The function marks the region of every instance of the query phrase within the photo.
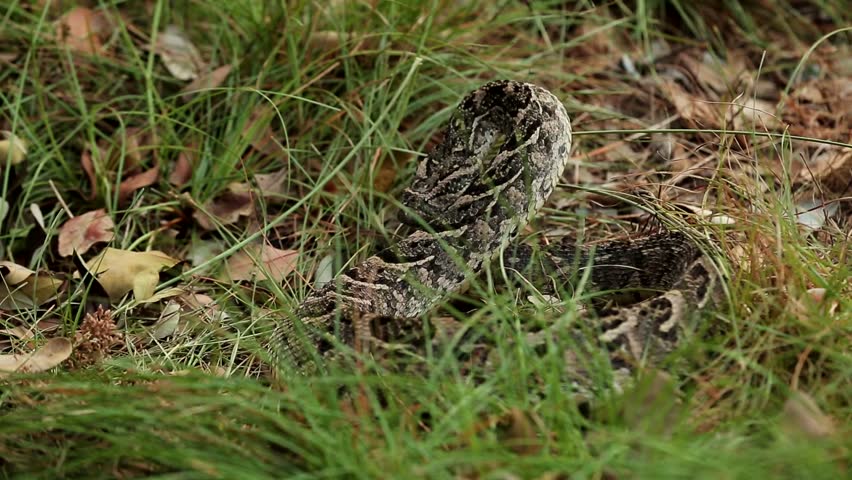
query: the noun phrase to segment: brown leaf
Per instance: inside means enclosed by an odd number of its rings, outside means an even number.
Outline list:
[[[106,213],[104,209],[98,209],[70,219],[59,229],[58,247],[59,255],[65,257],[71,255],[75,250],[80,254],[87,252],[91,246],[97,243],[111,241],[114,237],[112,230],[114,226],[112,219]]]
[[[708,126],[714,126],[719,124],[719,115],[714,106],[706,102],[696,98],[688,93],[674,81],[670,80],[661,81],[661,88],[682,118],[697,125]]]
[[[286,186],[289,170],[285,168],[270,174],[255,174],[254,179],[260,194],[263,198],[283,200],[284,195],[287,191]]]
[[[208,89],[212,89],[220,86],[228,76],[232,68],[232,65],[224,65],[197,78],[181,90],[183,101],[189,101],[195,93]]]
[[[159,251],[135,252],[111,248],[106,248],[103,252],[86,263],[86,267],[97,279],[112,301],[116,301],[132,290],[136,301],[143,301],[153,296],[159,281],[159,274],[163,269],[175,266],[179,261]]]
[[[774,115],[776,108],[775,104],[764,100],[752,98],[741,98],[731,105],[728,112],[728,117],[732,119],[732,123],[735,130],[750,130],[754,129],[759,131],[772,130],[779,128],[780,124],[778,117]]]
[[[508,423],[503,440],[507,447],[520,455],[534,455],[539,453],[543,446],[540,438],[529,417],[520,409],[514,408],[508,412],[502,423]]]
[[[123,168],[125,172],[130,173],[134,172],[136,168],[144,164],[147,158],[154,150],[154,136],[152,130],[144,130],[139,127],[132,127],[124,130],[122,141],[117,142],[113,145],[107,145],[104,143],[101,147],[104,154],[102,158],[106,159],[107,163],[114,168],[118,166],[123,155],[124,161]],[[121,134],[122,130],[118,130],[117,134]]]
[[[136,190],[154,184],[157,180],[159,176],[159,165],[156,164],[148,170],[142,172],[131,176],[122,181],[119,186],[118,194],[119,202],[122,203],[126,202]]]
[[[194,161],[194,146],[188,146],[187,148],[179,152],[174,168],[170,174],[168,180],[170,184],[180,187],[186,184],[192,177]]]
[[[57,37],[59,41],[73,51],[88,54],[95,54],[102,53],[103,49],[101,37],[107,35],[111,24],[102,12],[96,12],[86,7],[78,7],[68,11],[57,23]]]
[[[91,156],[91,150],[87,148],[82,152],[81,159],[81,166],[86,174],[90,184],[91,191],[87,198],[89,201],[95,198],[97,190],[97,181]]]
[[[832,147],[823,149],[822,152],[813,159],[814,166],[808,171],[804,171],[799,175],[812,175],[825,189],[834,194],[839,195],[849,195],[852,191],[852,149],[845,149]]]
[[[10,373],[17,372],[29,372],[33,373],[40,372],[50,369],[58,365],[67,359],[72,354],[72,345],[71,341],[65,338],[52,338],[34,352],[27,354],[22,354],[0,355],[0,376]]]
[[[203,228],[207,230],[215,230],[219,224],[224,225],[234,224],[241,216],[248,216],[254,213],[254,207],[251,193],[248,185],[237,183],[231,183],[226,192],[219,196],[206,202],[201,210],[194,212],[193,217],[199,224]]]
[[[377,172],[373,183],[374,191],[385,193],[387,193],[393,185],[397,172],[397,168],[395,167],[390,159],[387,159],[382,162],[378,172]]]
[[[268,155],[273,155],[279,153],[281,149],[275,139],[276,138],[269,123],[277,118],[276,110],[267,104],[257,105],[251,113],[243,129],[243,136],[254,149],[261,153]]]
[[[159,54],[167,70],[178,80],[193,80],[198,78],[199,74],[204,68],[204,63],[198,50],[181,28],[174,25],[169,25],[166,30],[158,35],[154,51]]]
[[[263,246],[251,245],[230,257],[226,264],[229,277],[234,281],[260,279],[265,279],[280,283],[287,275],[293,271],[296,265],[299,251],[293,250],[280,250],[265,244]]]

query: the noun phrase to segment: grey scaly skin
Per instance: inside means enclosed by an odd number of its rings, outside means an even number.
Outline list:
[[[707,303],[714,279],[699,250],[682,233],[663,233],[638,242],[615,242],[590,250],[558,245],[537,253],[521,243],[506,249],[554,190],[569,157],[572,144],[570,120],[561,102],[550,92],[532,84],[509,81],[490,82],[466,96],[453,114],[440,145],[419,162],[413,180],[402,196],[404,220],[411,232],[389,250],[370,257],[312,293],[290,317],[281,320],[273,335],[271,348],[276,359],[301,371],[309,370],[314,361],[333,351],[336,342],[351,346],[376,339],[369,319],[382,318],[382,341],[391,341],[409,331],[422,329],[417,319],[461,287],[504,249],[503,265],[525,272],[535,257],[540,264],[533,270],[545,275],[567,278],[579,267],[592,266],[591,285],[598,291],[640,287],[657,290],[657,295],[628,307],[618,307],[598,319],[603,331],[598,340],[615,353],[639,359],[649,352],[668,353],[677,342],[677,333],[687,327],[684,313]]]
[[[569,157],[572,140],[569,118],[561,102],[549,92],[534,85],[509,81],[488,83],[468,95],[456,110],[445,133],[444,141],[419,163],[413,181],[402,197],[410,223],[420,226],[395,245],[391,256],[372,256],[307,297],[292,318],[283,320],[273,335],[273,348],[283,361],[299,366],[310,362],[310,347],[321,344],[324,335],[331,334],[345,343],[352,343],[355,334],[351,316],[365,314],[391,319],[413,319],[428,311],[450,293],[456,291],[496,253],[507,244],[538,210],[553,190]],[[345,321],[336,322],[338,316]]]

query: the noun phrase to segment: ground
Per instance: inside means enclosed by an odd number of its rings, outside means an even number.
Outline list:
[[[176,478],[276,478],[291,476],[510,478],[840,478],[848,475],[852,432],[852,296],[850,250],[852,179],[852,58],[849,10],[839,1],[679,2],[349,2],[90,2],[13,2],[0,5],[0,261],[0,373],[0,471],[9,478],[132,477],[171,473]],[[371,361],[305,376],[269,367],[264,345],[277,319],[292,312],[309,290],[392,241],[399,197],[417,162],[440,139],[441,128],[462,96],[490,79],[534,81],[563,100],[575,128],[575,148],[560,187],[523,235],[527,242],[580,241],[591,244],[677,225],[704,239],[727,277],[727,303],[702,317],[706,327],[665,364],[641,372],[636,386],[621,394],[603,391],[590,405],[579,405],[564,378],[563,343],[525,349],[525,333],[547,321],[573,321],[586,299],[581,292],[566,293],[555,306],[530,292],[492,288],[498,279],[487,273],[464,294],[423,318],[425,326],[455,317],[493,348],[501,361],[477,372],[467,358],[433,352],[415,377]],[[604,364],[597,375],[604,384],[611,371]]]

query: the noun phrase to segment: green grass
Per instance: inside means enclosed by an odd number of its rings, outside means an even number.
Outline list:
[[[109,55],[80,56],[54,41],[54,21],[69,8],[64,2],[45,11],[14,0],[0,9],[0,129],[13,131],[30,145],[25,163],[4,169],[0,195],[11,207],[0,225],[0,258],[66,278],[59,300],[31,310],[0,312],[3,328],[51,318],[61,327],[46,336],[73,336],[86,313],[103,300],[72,275],[76,265],[56,252],[58,229],[68,218],[63,203],[76,215],[104,207],[116,223],[113,248],[163,251],[179,259],[199,258],[163,283],[189,288],[213,298],[223,315],[207,315],[184,305],[183,331],[155,342],[149,335],[166,302],[138,305],[129,297],[109,305],[126,337],[126,349],[88,368],[9,376],[0,388],[0,472],[11,478],[100,477],[158,475],[167,478],[379,477],[494,478],[840,478],[848,467],[852,410],[852,300],[849,219],[838,215],[810,234],[796,223],[796,206],[814,186],[796,173],[818,146],[846,145],[849,139],[812,134],[801,117],[787,116],[790,132],[752,124],[753,136],[680,119],[661,127],[655,123],[676,110],[657,90],[664,64],[640,65],[641,82],[618,67],[623,53],[637,61],[660,39],[698,59],[708,49],[727,56],[747,55],[751,80],[769,79],[780,94],[793,72],[818,70],[817,81],[838,76],[819,49],[804,62],[802,54],[825,33],[850,25],[840,2],[812,2],[827,12],[820,27],[782,1],[773,1],[781,16],[748,5],[730,15],[693,8],[684,2],[618,2],[595,8],[588,2],[493,2],[360,3],[291,2],[287,9],[264,2],[153,2],[147,11],[133,2],[103,4],[125,16],[105,42]],[[593,240],[635,232],[651,221],[634,207],[648,207],[665,222],[688,223],[728,255],[717,257],[728,273],[729,304],[705,317],[711,331],[682,348],[662,368],[673,372],[670,385],[597,398],[589,412],[579,408],[566,384],[562,352],[572,344],[564,337],[538,352],[523,345],[524,334],[537,325],[576,320],[576,299],[554,310],[526,301],[535,292],[495,290],[500,272],[487,274],[468,291],[473,312],[451,302],[433,315],[456,316],[496,349],[498,362],[477,377],[450,353],[431,351],[423,375],[407,376],[369,363],[361,370],[336,367],[318,376],[270,375],[262,346],[278,316],[292,311],[312,286],[320,263],[329,256],[335,273],[392,240],[391,222],[417,157],[428,150],[461,96],[496,77],[532,81],[552,89],[565,103],[578,134],[565,182],[528,233],[532,240],[574,232]],[[182,25],[211,65],[235,65],[224,84],[184,100],[179,82],[144,47],[169,24]],[[283,195],[256,199],[255,214],[207,233],[192,217],[198,206],[223,194],[228,185],[287,167]],[[298,250],[297,266],[280,285],[265,281],[235,283],[223,279],[224,260],[262,237],[276,248]],[[159,180],[122,203],[118,195],[122,169],[129,168],[125,133],[130,127],[157,133],[146,157],[159,159]],[[814,438],[783,407],[794,390],[808,393],[835,425],[835,433]],[[267,107],[277,146],[262,154],[244,133],[257,107]],[[97,160],[94,192],[79,162],[84,149],[100,141],[114,144],[114,163]],[[637,154],[668,134],[685,148],[672,163]],[[191,179],[179,188],[166,181],[182,151],[196,157]],[[687,187],[666,185],[670,172],[704,164],[703,176]],[[734,225],[718,225],[675,206],[675,200],[729,216]],[[730,91],[694,93],[700,99],[728,103],[744,90],[728,84]],[[597,357],[589,359],[594,378],[603,385],[612,373]],[[4,353],[29,351],[44,338],[4,344]],[[601,208],[595,193],[627,198],[612,208]],[[826,41],[838,49],[850,38],[843,31]],[[43,212],[44,230],[31,215],[33,203]],[[667,111],[654,122],[644,116],[655,107]],[[810,288],[825,288],[823,301],[811,300]],[[679,29],[666,11],[689,20]],[[665,201],[648,202],[648,195],[666,194]],[[5,64],[2,53],[19,54]]]

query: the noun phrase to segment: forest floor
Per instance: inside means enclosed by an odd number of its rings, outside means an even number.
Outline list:
[[[12,2],[0,7],[0,316],[0,470],[9,478],[310,478],[840,478],[849,477],[852,443],[852,207],[852,17],[843,2],[764,0],[728,10],[738,2],[599,2],[413,2],[131,2],[88,8],[68,2]],[[560,186],[524,234],[529,243],[642,237],[655,224],[677,224],[708,240],[724,273],[728,302],[702,317],[708,327],[657,371],[643,370],[635,387],[621,394],[605,390],[590,404],[580,406],[564,375],[563,342],[541,351],[524,346],[525,333],[541,323],[575,320],[584,298],[567,295],[555,308],[526,293],[491,288],[491,276],[473,282],[465,301],[446,302],[422,321],[453,317],[495,350],[498,361],[482,371],[451,354],[425,357],[417,377],[365,358],[356,368],[331,367],[321,375],[300,375],[270,367],[264,347],[277,319],[292,313],[309,291],[394,239],[390,226],[417,159],[439,141],[442,127],[463,95],[489,80],[506,78],[541,84],[562,99],[572,120],[576,143]],[[605,383],[612,373],[606,364],[595,378]]]

